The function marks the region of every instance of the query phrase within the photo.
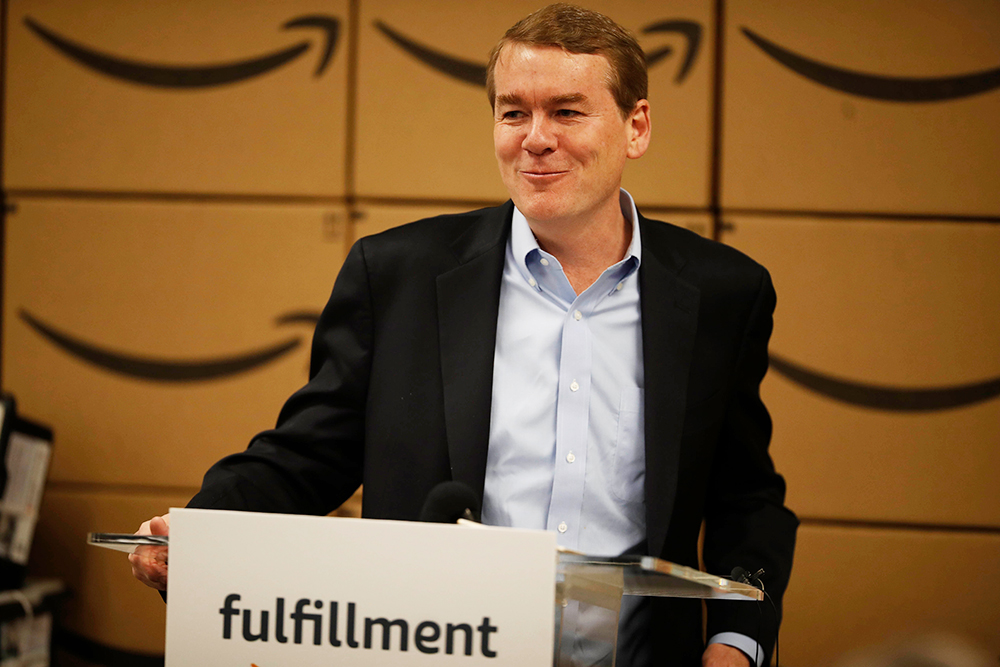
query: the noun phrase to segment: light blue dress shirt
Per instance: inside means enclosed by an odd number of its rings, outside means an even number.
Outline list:
[[[523,214],[515,207],[501,286],[494,364],[490,435],[482,517],[485,524],[555,531],[560,546],[590,554],[610,556],[643,549],[646,536],[644,493],[645,466],[642,335],[638,270],[641,260],[641,241],[636,208],[630,195],[621,189],[620,200],[623,215],[632,225],[632,239],[623,259],[607,269],[591,286],[577,296],[557,259],[540,248]],[[620,618],[618,664],[639,667],[649,653],[643,638],[649,608],[638,598],[625,597]],[[753,656],[756,642],[740,634],[726,633],[711,638],[736,647]],[[563,612],[563,627],[586,626],[587,612],[572,604]]]

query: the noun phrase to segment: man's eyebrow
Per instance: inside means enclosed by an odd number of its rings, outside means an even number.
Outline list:
[[[588,100],[587,96],[582,93],[573,93],[553,97],[546,100],[547,106],[557,106],[569,104],[578,104]],[[521,95],[514,93],[506,93],[497,95],[496,100],[496,105],[509,105],[516,106],[525,104],[524,99]]]
[[[523,99],[520,95],[512,93],[498,94],[495,103],[498,105],[508,105],[515,106],[523,104]]]
[[[574,93],[565,95],[557,96],[548,100],[549,104],[556,106],[570,104],[578,104],[584,102],[588,99],[587,96],[581,93]]]

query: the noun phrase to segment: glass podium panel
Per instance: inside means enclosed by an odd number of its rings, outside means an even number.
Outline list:
[[[753,586],[652,557],[637,555],[610,557],[598,557],[561,550],[558,555],[556,602],[573,599],[595,604],[606,603],[611,597],[625,595],[725,599],[751,601],[763,601],[763,591]]]
[[[614,667],[619,615],[623,595],[720,599],[759,601],[763,599],[763,591],[749,585],[705,573],[695,569],[647,556],[596,557],[562,550],[558,555],[556,590],[556,618],[554,667]]]

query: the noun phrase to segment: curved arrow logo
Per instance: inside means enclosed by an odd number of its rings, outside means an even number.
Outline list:
[[[217,379],[246,372],[276,360],[297,348],[303,341],[299,338],[289,339],[271,346],[237,355],[218,358],[194,359],[160,359],[116,351],[78,339],[47,324],[22,309],[19,313],[20,318],[37,333],[65,352],[78,359],[107,371],[137,379],[161,382],[191,382]],[[302,311],[297,311],[276,317],[276,325],[303,323],[315,325],[318,320],[318,314]]]
[[[834,66],[797,54],[774,43],[744,27],[742,31],[746,37],[769,56],[789,69],[806,78],[823,86],[853,95],[873,99],[896,102],[931,102],[952,100],[983,93],[1000,87],[1000,68],[956,76],[923,78],[886,76],[855,71]]]
[[[382,21],[376,20],[374,24],[376,28],[403,50],[429,66],[451,77],[470,84],[485,87],[487,69],[486,65],[469,61],[434,50],[411,39],[394,30]]]
[[[405,52],[434,69],[448,76],[468,84],[485,87],[487,68],[486,64],[471,61],[436,50],[402,34],[382,21],[377,20],[373,22],[374,27]],[[686,48],[683,61],[674,82],[680,84],[687,76],[694,65],[700,48],[702,30],[700,24],[694,22],[681,20],[673,20],[654,23],[642,29],[643,34],[666,33],[678,33],[686,39]],[[673,50],[669,45],[647,54],[647,65],[651,67],[672,54]]]
[[[697,22],[682,20],[669,20],[650,24],[642,29],[643,34],[666,33],[676,33],[682,35],[686,41],[686,52],[682,63],[674,79],[676,84],[680,84],[687,77],[695,63],[698,54],[700,50],[702,28]],[[647,65],[651,67],[665,57],[672,54],[672,47],[664,47],[658,50],[647,54]]]
[[[835,400],[853,405],[885,411],[910,412],[926,412],[957,408],[985,401],[1000,396],[1000,378],[964,385],[920,389],[869,384],[847,380],[806,368],[772,353],[770,357],[770,367],[793,382],[814,392]]]
[[[310,48],[310,42],[304,41],[282,50],[240,61],[198,66],[166,65],[131,60],[99,51],[67,39],[44,27],[29,17],[25,17],[24,22],[38,37],[75,62],[105,75],[137,84],[163,88],[180,89],[212,87],[235,83],[265,74],[292,61]],[[327,67],[333,55],[338,40],[339,20],[331,16],[311,15],[293,19],[285,23],[281,28],[319,28],[324,32],[325,41],[314,76],[319,77]]]

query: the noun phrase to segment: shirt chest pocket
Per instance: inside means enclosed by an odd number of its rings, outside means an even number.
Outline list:
[[[643,415],[644,404],[643,389],[639,387],[627,387],[622,389],[618,417],[612,483],[612,492],[620,501],[641,503],[644,497],[645,453]]]

